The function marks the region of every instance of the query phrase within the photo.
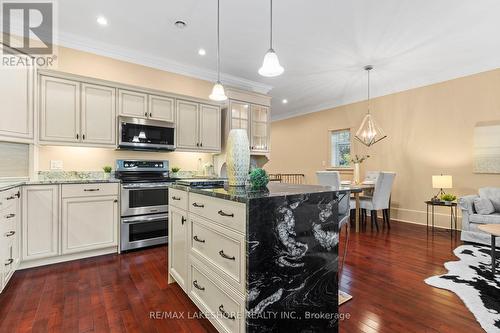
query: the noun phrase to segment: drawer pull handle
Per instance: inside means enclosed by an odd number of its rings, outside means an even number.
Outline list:
[[[194,207],[200,208],[204,208],[205,207],[204,204],[199,204],[195,202],[192,204]]]
[[[6,233],[5,234],[6,237],[10,237],[14,235],[16,232],[14,231],[10,231]]]
[[[97,188],[92,188],[90,189],[84,189],[85,192],[91,192],[98,191],[101,189]]]
[[[182,200],[180,199],[182,198],[178,197],[173,196],[172,199],[178,201]]]
[[[224,211],[220,210],[219,209],[218,214],[225,217],[234,217],[234,213],[225,213]]]
[[[204,291],[205,289],[205,288],[200,286],[197,281],[198,280],[194,280],[193,282],[193,286],[199,290]]]
[[[15,214],[12,213],[7,215],[4,217],[8,219],[15,217]]]
[[[231,315],[224,310],[224,306],[222,304],[219,306],[219,310],[224,317],[231,320],[235,320],[235,317]]]
[[[205,240],[200,239],[195,235],[193,238],[194,240],[201,243],[205,243]]]
[[[181,219],[181,223],[183,226],[186,221],[186,219],[183,215]]]
[[[6,200],[12,200],[18,198],[17,193],[16,195],[12,195],[12,196],[6,198]]]
[[[10,260],[9,258],[5,264],[5,266],[7,266],[11,265],[14,261],[15,260],[11,258]]]
[[[234,256],[230,257],[229,256],[225,254],[223,250],[220,250],[219,253],[219,255],[225,259],[231,260],[235,260],[236,258]]]

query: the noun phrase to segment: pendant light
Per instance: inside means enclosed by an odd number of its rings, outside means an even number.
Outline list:
[[[262,66],[257,72],[262,76],[269,77],[273,77],[281,75],[284,71],[284,68],[280,65],[279,60],[272,46],[272,42],[273,32],[272,26],[273,12],[272,14],[273,6],[273,0],[270,0],[270,47],[268,51],[265,55]]]
[[[209,96],[210,99],[216,101],[224,101],[228,99],[225,93],[224,88],[220,80],[220,17],[219,19],[220,13],[220,0],[217,0],[217,81],[213,87],[211,94]]]
[[[368,86],[367,91],[368,99],[367,97],[368,106],[368,110],[366,115],[363,120],[361,125],[356,133],[355,137],[365,145],[369,147],[374,144],[387,137],[387,136],[382,129],[376,122],[370,113],[370,72],[374,66],[368,65],[363,68],[367,71],[367,76]]]

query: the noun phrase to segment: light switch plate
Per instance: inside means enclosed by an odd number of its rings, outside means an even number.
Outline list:
[[[61,160],[51,160],[50,163],[50,169],[53,170],[62,170],[63,168],[63,161]]]

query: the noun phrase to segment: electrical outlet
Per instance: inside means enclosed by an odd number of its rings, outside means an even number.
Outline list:
[[[51,160],[50,163],[50,169],[53,170],[62,170],[63,168],[63,161],[61,160]]]

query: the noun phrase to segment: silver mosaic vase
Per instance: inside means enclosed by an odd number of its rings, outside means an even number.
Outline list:
[[[226,158],[228,182],[229,186],[245,186],[249,171],[250,163],[250,152],[248,135],[246,130],[242,129],[232,129],[228,135]]]

